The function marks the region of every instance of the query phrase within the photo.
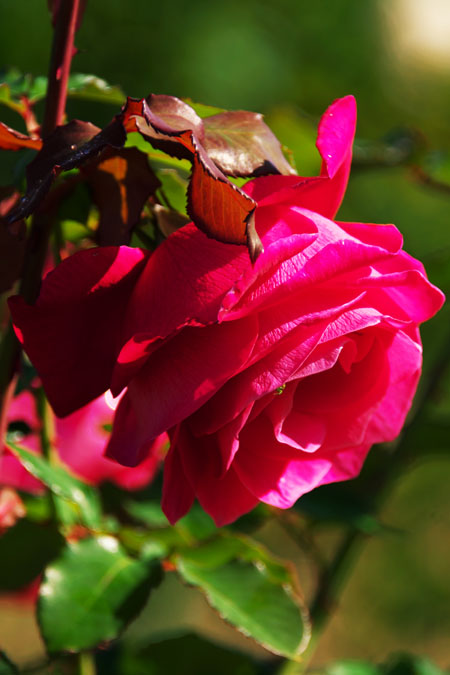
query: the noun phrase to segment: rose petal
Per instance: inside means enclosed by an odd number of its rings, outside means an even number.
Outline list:
[[[172,445],[166,458],[164,466],[164,476],[162,502],[162,509],[171,524],[175,523],[189,511],[195,499],[195,493],[187,477],[180,459],[178,450]]]
[[[307,178],[298,178],[295,184],[295,176],[278,176],[262,177],[247,184],[244,190],[261,206],[283,202],[294,203],[330,218],[334,217],[341,203],[347,185],[352,155],[352,147],[356,124],[356,103],[353,96],[347,96],[334,102],[323,115],[319,124],[318,138],[316,144],[322,158],[321,177]]]
[[[43,281],[41,293],[35,305],[30,307],[19,295],[10,299],[9,304],[17,334],[40,376],[50,402],[57,415],[64,416],[91,401],[109,388],[111,376],[117,354],[122,345],[124,320],[128,298],[148,256],[146,252],[134,248],[122,247],[104,247],[80,252],[68,258],[55,268]]]
[[[161,451],[167,440],[166,435],[158,438],[145,460],[138,466],[134,468],[125,467],[103,455],[109,438],[109,433],[106,428],[113,421],[113,412],[103,395],[91,403],[65,418],[56,421],[57,445],[59,456],[80,478],[92,484],[97,484],[105,480],[110,480],[128,490],[136,490],[148,484],[153,477],[162,458]]]
[[[197,410],[231,377],[242,368],[251,354],[257,333],[257,324],[256,317],[248,317],[233,324],[213,325],[202,328],[187,328],[176,337],[165,344],[155,353],[129,385],[126,397],[127,405],[132,405],[135,422],[129,422],[134,425],[137,447],[141,447],[164,431],[174,426]],[[127,464],[132,460],[117,454],[115,437],[116,424],[107,454]],[[124,404],[120,403],[118,414]]]
[[[191,436],[185,424],[181,426],[177,446],[185,472],[190,483],[193,487],[197,498],[204,509],[214,520],[216,525],[220,527],[234,521],[240,516],[252,509],[258,502],[257,498],[244,487],[232,467],[220,478],[218,455],[214,437],[204,437],[197,439]]]

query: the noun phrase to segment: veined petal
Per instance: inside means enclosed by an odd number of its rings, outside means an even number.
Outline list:
[[[232,324],[216,324],[200,328],[185,328],[183,332],[166,343],[149,358],[144,366],[130,383],[127,393],[136,416],[137,431],[142,445],[183,420],[200,408],[227,381],[243,368],[251,354],[257,335],[257,317],[252,315]]]

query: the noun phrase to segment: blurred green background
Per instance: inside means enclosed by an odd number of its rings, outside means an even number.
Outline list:
[[[314,149],[315,129],[319,116],[335,98],[351,93],[357,97],[359,116],[355,166],[340,218],[370,222],[394,222],[404,234],[406,249],[425,263],[431,280],[450,292],[450,191],[418,181],[411,170],[411,162],[422,166],[438,181],[450,180],[450,3],[446,0],[234,0],[219,3],[202,0],[170,0],[158,3],[148,0],[88,0],[84,21],[76,40],[79,50],[73,61],[72,72],[92,73],[120,86],[126,94],[140,98],[151,92],[171,94],[222,107],[262,111],[282,142],[293,151],[298,171],[307,174],[317,170],[319,163]],[[369,658],[380,661],[392,651],[404,650],[426,654],[442,666],[450,665],[450,458],[450,440],[437,448],[433,441],[433,422],[450,424],[450,386],[447,379],[429,405],[430,437],[423,442],[423,460],[401,479],[381,517],[400,532],[378,535],[367,544],[318,651],[316,664],[336,658]],[[45,0],[0,0],[0,68],[17,67],[21,72],[46,75],[52,34]],[[224,643],[234,642],[235,634],[213,618],[196,593],[169,582],[156,593],[153,615],[140,623],[141,636],[187,627]],[[0,601],[0,643],[16,660],[26,660],[37,646],[36,631],[28,608]],[[429,369],[448,332],[449,308],[424,329],[425,369]],[[118,106],[70,100],[67,115],[103,125],[117,112]],[[282,532],[272,531],[260,533],[281,556],[296,557],[301,572],[305,568],[300,552]],[[392,167],[385,139],[396,148],[409,143],[409,161]],[[0,164],[0,181],[8,183],[13,161],[6,152]],[[0,107],[1,119],[22,130],[21,119]],[[240,637],[235,644],[251,650],[251,643]],[[29,636],[28,645],[24,645],[24,630]]]

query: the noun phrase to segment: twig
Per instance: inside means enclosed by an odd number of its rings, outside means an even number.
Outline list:
[[[41,134],[45,137],[63,121],[67,92],[67,84],[74,47],[74,38],[80,7],[80,0],[61,0],[61,5],[59,10],[54,31],[43,125]],[[24,259],[23,270],[19,290],[27,302],[33,303],[38,296],[43,268],[47,251],[51,227],[50,219],[46,218],[43,212],[34,215],[27,241]],[[20,353],[20,346],[10,322],[0,345],[0,402],[3,411],[6,408],[10,391],[10,384],[18,368]]]

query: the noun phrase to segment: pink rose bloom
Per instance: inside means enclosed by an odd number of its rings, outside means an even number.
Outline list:
[[[55,444],[59,456],[77,477],[91,484],[96,484],[109,480],[128,490],[135,490],[143,487],[151,481],[162,459],[163,453],[168,440],[167,435],[163,434],[149,445],[146,459],[138,467],[125,467],[103,455],[109,438],[109,428],[112,424],[116,403],[108,392],[87,405],[65,418],[56,420],[56,433]],[[40,453],[39,424],[34,395],[29,391],[23,391],[13,399],[8,411],[8,422],[23,422],[30,430],[18,442],[25,447]],[[7,485],[26,492],[39,493],[43,488],[42,484],[28,472],[8,449],[4,448],[0,458],[0,485]]]
[[[395,226],[334,222],[334,218],[346,188],[357,112],[353,96],[335,101],[320,121],[317,145],[323,161],[320,177],[276,176],[258,178],[248,183],[245,190],[257,201],[256,226],[265,248],[253,267],[245,248],[210,240],[191,223],[173,234],[153,253],[125,247],[94,248],[71,256],[46,277],[36,306],[29,306],[19,297],[11,299],[11,310],[18,335],[41,377],[52,405],[59,416],[70,413],[110,388],[115,396],[126,389],[117,410],[107,453],[129,467],[144,460],[150,442],[168,429],[172,444],[165,462],[163,508],[171,523],[187,513],[195,497],[219,525],[229,523],[261,501],[282,508],[290,507],[300,496],[318,486],[356,476],[372,443],[392,440],[399,433],[409,409],[421,371],[422,353],[418,325],[438,311],[444,299],[440,291],[429,283],[422,265],[402,250],[402,238]]]

